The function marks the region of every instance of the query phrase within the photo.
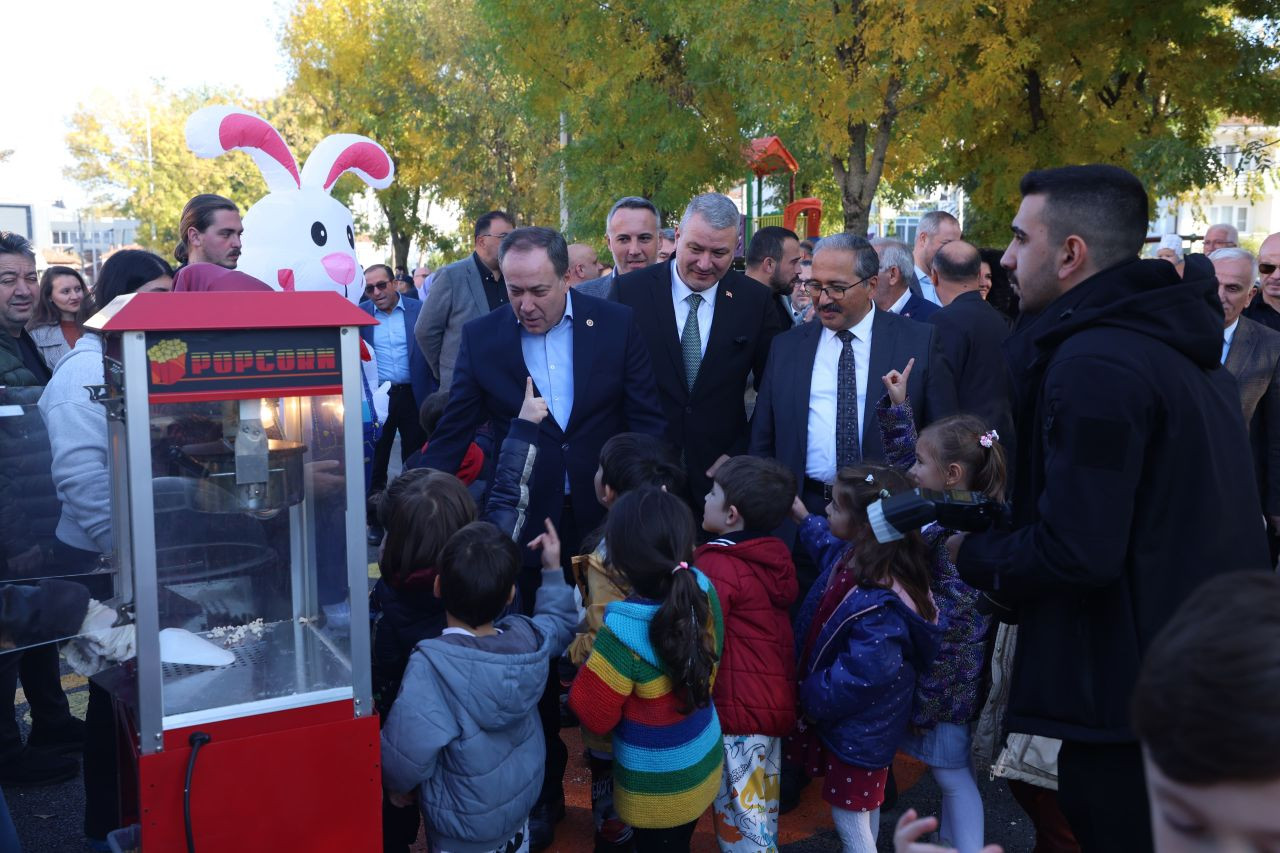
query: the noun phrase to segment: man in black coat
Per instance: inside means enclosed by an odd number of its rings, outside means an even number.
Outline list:
[[[695,197],[687,207],[676,231],[676,258],[617,278],[610,297],[631,308],[649,349],[662,407],[668,424],[667,439],[682,452],[688,485],[687,499],[700,519],[705,494],[710,490],[710,471],[727,457],[747,453],[749,430],[744,395],[751,375],[757,388],[763,377],[771,341],[784,328],[769,288],[731,269],[736,244],[740,214],[731,200],[721,194],[709,193]]]
[[[1006,448],[1011,448],[1014,437],[1009,378],[1002,347],[1011,332],[1003,317],[982,298],[979,290],[981,279],[981,256],[976,248],[964,241],[954,241],[941,247],[935,255],[931,275],[943,306],[924,320],[937,328],[942,351],[956,383],[957,403],[960,412],[974,414],[997,431]]]
[[[1152,849],[1142,754],[1129,725],[1129,703],[1142,657],[1156,633],[1205,579],[1223,572],[1267,568],[1268,554],[1246,433],[1235,383],[1221,366],[1223,314],[1214,280],[1195,271],[1184,281],[1167,262],[1138,259],[1148,220],[1147,192],[1137,178],[1118,167],[1093,165],[1030,172],[1021,180],[1022,204],[1012,224],[1013,239],[1002,260],[1020,296],[1024,319],[1006,347],[1013,375],[1019,451],[1013,488],[1014,528],[954,537],[948,544],[964,580],[1015,605],[1020,629],[1005,723],[1010,730],[1063,739],[1059,760],[1059,802],[1084,850],[1138,852]]]

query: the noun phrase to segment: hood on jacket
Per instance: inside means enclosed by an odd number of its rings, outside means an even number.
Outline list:
[[[1182,353],[1203,369],[1214,368],[1220,365],[1224,319],[1215,277],[1200,264],[1187,265],[1184,278],[1179,277],[1174,267],[1164,260],[1132,260],[1102,271],[1066,293],[1046,308],[1041,317],[1052,324],[1035,339],[1036,348],[1049,351],[1077,332],[1093,327],[1109,327],[1129,330],[1158,340]],[[1034,334],[1039,321],[1027,327]]]
[[[634,596],[627,599],[610,603],[605,614],[605,623],[620,641],[649,664],[660,669],[665,668],[650,640],[650,625],[660,606],[660,602]],[[696,568],[692,568],[699,587],[705,594],[713,587],[709,578]]]
[[[498,621],[503,634],[494,645],[498,650],[479,649],[472,645],[451,642],[446,638],[435,638],[419,643],[413,652],[423,656],[440,677],[436,680],[484,731],[504,730],[536,707],[546,685],[548,654],[540,649],[552,641],[526,617],[517,616]]]
[[[700,555],[712,549],[718,554],[729,556],[747,564],[768,594],[771,604],[781,608],[787,608],[795,601],[799,590],[791,551],[782,540],[774,536],[758,536],[737,543],[719,544],[728,540],[713,540],[699,547],[694,554],[693,561],[696,565]]]

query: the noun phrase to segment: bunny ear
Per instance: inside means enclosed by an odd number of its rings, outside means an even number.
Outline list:
[[[367,184],[376,189],[384,189],[390,185],[394,176],[394,164],[384,148],[366,137],[353,134],[337,134],[325,138],[317,146],[304,164],[301,181],[303,186],[319,188],[329,192],[339,177],[347,171],[353,172]]]
[[[298,189],[300,185],[299,170],[290,149],[278,132],[265,119],[237,107],[221,105],[202,108],[188,118],[186,126],[187,146],[200,158],[212,158],[237,149],[249,154],[262,172],[270,191]]]

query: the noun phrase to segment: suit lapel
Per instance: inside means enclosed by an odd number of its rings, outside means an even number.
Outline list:
[[[578,413],[586,409],[585,402],[590,386],[595,349],[595,319],[586,304],[587,300],[583,299],[575,304],[572,329],[573,343],[573,390],[574,404],[564,431],[568,433],[576,422]],[[627,330],[609,330],[615,333],[625,335]],[[554,422],[554,418],[545,419]]]
[[[476,265],[476,260],[474,255],[467,259],[466,276],[470,292],[479,310],[479,316],[483,316],[491,312],[480,273]]]
[[[1248,318],[1241,317],[1224,365],[1236,378],[1240,380],[1252,361],[1256,340],[1249,325],[1243,321]]]
[[[671,265],[664,264],[655,285],[647,289],[649,297],[652,301],[652,309],[658,319],[657,329],[665,328],[669,331],[661,335],[662,346],[679,380],[676,384],[687,394],[687,384],[683,358],[680,347],[676,317],[671,294],[673,283],[671,277]]]
[[[879,430],[876,412],[876,404],[883,394],[877,390],[882,387],[881,378],[893,369],[898,340],[894,320],[888,313],[877,310],[873,307],[874,315],[872,327],[872,338],[867,377],[867,386],[864,390],[865,398],[862,433],[859,440],[865,454],[867,431],[874,431],[879,445]],[[904,362],[899,368],[906,366]]]
[[[415,327],[418,316],[418,311],[411,311],[410,307],[406,302],[403,312],[403,319],[405,327],[407,350],[410,365],[412,365],[414,356],[418,349],[417,341],[414,332]]]
[[[797,353],[792,365],[791,384],[795,395],[792,410],[797,412],[796,437],[801,445],[800,460],[802,465],[807,456],[808,420],[813,369],[819,346],[823,338],[824,326],[816,319],[803,325]]]
[[[735,288],[731,277],[727,275],[719,283],[713,313],[712,325],[702,363],[721,364],[726,363],[735,330],[740,326],[738,319],[741,313],[735,302]],[[699,390],[704,383],[720,381],[720,377],[712,375],[713,371],[700,369],[695,385],[695,390]],[[681,367],[683,372],[683,357],[681,352]]]

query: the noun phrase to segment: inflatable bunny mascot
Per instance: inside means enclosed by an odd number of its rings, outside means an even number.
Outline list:
[[[377,190],[390,186],[394,176],[394,163],[384,148],[365,136],[338,133],[320,141],[300,171],[291,150],[277,131],[262,117],[229,104],[205,107],[189,116],[185,130],[188,147],[200,158],[213,158],[237,149],[248,154],[262,172],[270,193],[253,204],[243,216],[244,231],[242,252],[237,268],[281,291],[334,291],[357,303],[363,289],[363,275],[354,250],[353,218],[348,208],[330,196],[333,187],[340,176],[349,170]],[[370,351],[362,345],[364,371],[379,424],[387,418],[387,388],[379,388],[377,368]]]

